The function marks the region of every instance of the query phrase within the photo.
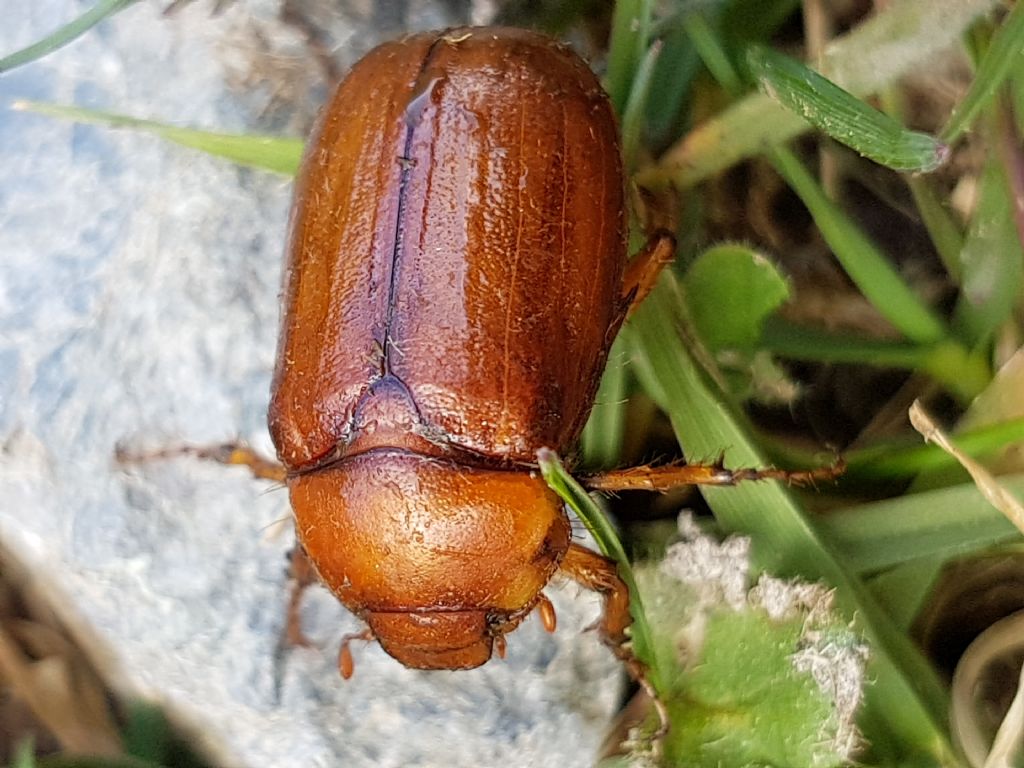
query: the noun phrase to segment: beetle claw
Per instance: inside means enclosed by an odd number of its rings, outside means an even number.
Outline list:
[[[553,604],[542,592],[538,597],[536,608],[544,628],[548,633],[552,633],[556,630],[557,624],[557,616]]]

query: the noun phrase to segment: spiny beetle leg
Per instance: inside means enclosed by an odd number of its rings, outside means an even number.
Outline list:
[[[213,446],[193,446],[189,445],[177,446],[146,452],[132,452],[119,446],[116,451],[116,459],[121,464],[135,464],[186,456],[190,456],[227,465],[247,466],[255,478],[283,482],[287,479],[287,471],[282,465],[261,456],[240,441]]]
[[[792,485],[813,485],[819,481],[833,481],[844,471],[845,465],[841,462],[819,469],[790,471],[771,468],[756,469],[752,468],[727,469],[721,459],[711,464],[673,464],[661,466],[646,465],[618,470],[614,470],[580,478],[581,483],[588,488],[601,491],[612,491],[641,490],[661,492],[689,485],[705,485],[732,486],[740,482],[766,480],[779,480]]]
[[[642,250],[632,257],[627,265],[623,279],[622,300],[628,305],[627,316],[640,305],[653,288],[662,270],[673,260],[676,244],[674,236],[666,230],[658,230],[651,234]]]
[[[580,545],[572,543],[559,566],[559,571],[585,588],[598,592],[604,599],[604,610],[598,626],[602,640],[625,665],[630,675],[650,697],[659,717],[660,725],[653,738],[656,742],[668,732],[668,712],[650,681],[646,665],[634,655],[627,643],[626,629],[632,622],[629,606],[629,589],[618,575],[615,562]]]

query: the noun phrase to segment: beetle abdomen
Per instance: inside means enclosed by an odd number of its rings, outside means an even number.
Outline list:
[[[439,454],[449,445],[499,460],[530,461],[540,445],[563,449],[577,438],[590,407],[618,310],[618,293],[624,261],[623,184],[613,115],[594,75],[573,53],[543,37],[525,31],[467,29],[417,36],[380,48],[357,65],[335,95],[308,150],[294,214],[283,327],[271,409],[271,427],[281,459],[295,470],[332,455],[343,457],[353,435],[354,416],[375,381],[392,375],[410,392],[422,434],[432,435]]]

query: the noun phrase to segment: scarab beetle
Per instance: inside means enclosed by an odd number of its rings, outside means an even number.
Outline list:
[[[294,196],[283,297],[283,320],[269,414],[270,429],[287,481],[299,543],[320,580],[363,621],[384,650],[407,666],[428,669],[472,668],[484,663],[524,617],[540,604],[547,627],[554,616],[541,591],[557,570],[607,595],[603,636],[619,650],[629,618],[628,595],[611,562],[570,541],[570,526],[561,502],[536,472],[535,455],[539,448],[571,449],[585,424],[608,351],[631,303],[671,252],[671,237],[656,237],[624,279],[627,258],[623,176],[615,117],[595,75],[571,49],[530,31],[495,28],[464,28],[413,36],[381,45],[358,62],[325,107],[306,153]],[[342,670],[352,670],[345,649]]]

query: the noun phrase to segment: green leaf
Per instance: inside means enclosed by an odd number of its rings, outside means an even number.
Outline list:
[[[750,74],[760,90],[837,141],[880,164],[901,171],[931,171],[946,161],[950,148],[929,135],[907,130],[890,117],[875,109],[799,62],[763,46],[755,45],[747,49],[746,62]]]
[[[154,134],[166,140],[244,165],[289,175],[296,174],[302,156],[303,142],[297,139],[250,135],[226,134],[178,127],[154,121],[139,119],[117,114],[74,107],[27,101],[19,101],[14,104],[14,108],[74,121],[104,125],[113,128],[127,128]]]
[[[930,376],[964,401],[969,401],[987,386],[991,378],[989,367],[983,355],[972,352],[953,339],[946,339],[933,344],[919,344],[854,336],[849,334],[834,333],[790,323],[774,315],[766,321],[761,342],[763,347],[777,355],[794,359],[833,363],[856,363],[880,367],[893,367],[917,370]]]
[[[867,96],[895,83],[900,77],[927,63],[930,58],[956,44],[966,29],[980,16],[999,4],[999,0],[903,0],[893,3],[850,32],[831,42],[822,67],[823,74],[856,96]],[[733,165],[743,159],[763,152],[766,147],[784,143],[808,129],[806,121],[763,94],[752,94],[696,128],[663,155],[659,163],[638,175],[637,183],[646,188],[657,189],[669,186],[685,189]]]
[[[836,766],[849,764],[829,745],[829,735],[837,728],[832,720],[832,705],[808,673],[795,670],[793,658],[802,648],[801,631],[807,622],[805,616],[778,623],[760,611],[737,613],[718,611],[708,617],[699,659],[695,659],[679,681],[680,696],[670,698],[668,704],[672,728],[666,740],[665,750],[669,765],[685,765],[689,768],[718,768],[722,766]]]
[[[625,350],[626,338],[620,335],[613,344],[608,357],[608,363],[602,376],[593,407],[581,437],[581,451],[585,467],[593,469],[614,467],[619,461],[625,429],[624,411],[625,407],[627,374]]]
[[[606,78],[606,88],[616,113],[621,116],[625,109],[637,72],[645,56],[650,36],[652,0],[618,0],[615,5],[608,56],[608,66]]]
[[[850,566],[861,572],[877,571],[924,557],[951,557],[966,554],[995,544],[1022,539],[1020,532],[984,498],[973,482],[956,486],[889,499],[831,512],[820,519],[819,527],[836,545]],[[1017,494],[1024,494],[1024,475],[1000,477],[1000,483]]]
[[[1020,72],[1024,50],[1024,4],[1017,2],[1012,8],[1003,23],[994,35],[977,68],[975,76],[968,91],[954,111],[949,121],[940,134],[945,141],[952,143],[970,127],[980,112],[991,100],[1010,72]]]
[[[684,21],[684,27],[691,43],[708,70],[726,93],[734,97],[740,95],[742,88],[740,78],[721,43],[718,36],[702,13],[694,13],[687,16]]]
[[[850,277],[873,306],[896,328],[908,338],[919,343],[936,343],[947,336],[943,322],[910,289],[874,244],[823,191],[792,152],[776,147],[770,154],[774,166],[804,203],[825,240]]]
[[[646,51],[637,68],[628,99],[622,112],[621,125],[621,135],[623,160],[627,175],[631,175],[636,165],[638,155],[642,146],[645,111],[651,89],[652,76],[662,45],[657,42]]]
[[[825,581],[835,587],[838,606],[864,630],[873,645],[869,673],[875,682],[868,690],[861,724],[877,755],[890,755],[905,759],[928,759],[948,766],[959,765],[946,737],[946,695],[935,673],[906,636],[897,630],[866,588],[843,561],[835,546],[818,531],[785,488],[774,482],[742,484],[734,488],[708,488],[702,491],[722,528],[751,535],[758,564],[778,575]],[[626,326],[633,337],[637,375],[647,392],[669,416],[683,451],[689,457],[715,456],[724,450],[731,466],[764,466],[764,459],[734,410],[716,394],[680,339],[677,329],[679,300],[670,275],[666,274],[650,297]]]
[[[980,199],[960,255],[961,291],[954,315],[954,328],[970,347],[986,343],[1010,316],[1018,302],[1022,283],[1022,265],[1024,258],[1014,221],[1004,170],[996,156],[989,159],[981,181]]]
[[[92,8],[46,37],[35,43],[0,59],[0,73],[7,71],[40,58],[66,45],[84,34],[103,20],[134,4],[137,0],[101,0]]]
[[[685,273],[682,283],[690,318],[697,333],[708,349],[714,353],[737,350],[751,352],[760,339],[765,319],[789,298],[789,288],[785,279],[763,255],[746,246],[728,244],[714,247],[700,255]]]

